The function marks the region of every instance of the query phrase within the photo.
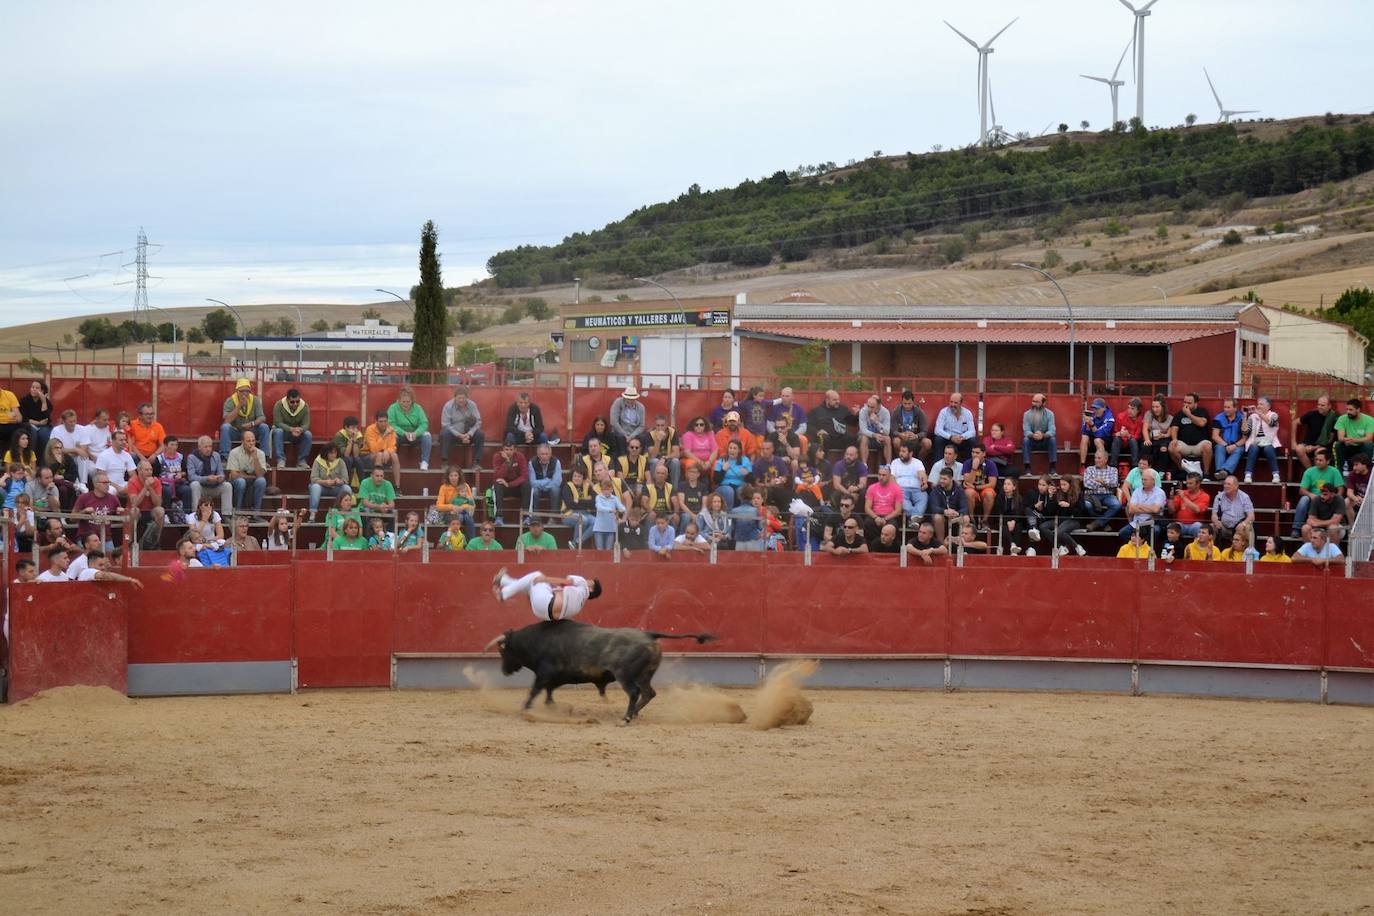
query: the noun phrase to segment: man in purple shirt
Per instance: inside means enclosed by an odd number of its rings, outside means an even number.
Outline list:
[[[78,497],[73,507],[73,514],[83,517],[78,527],[77,535],[79,540],[83,540],[91,532],[100,533],[105,539],[106,550],[112,549],[119,539],[115,534],[120,530],[112,526],[103,530],[95,523],[94,519],[105,516],[119,518],[122,514],[119,499],[111,489],[108,474],[104,471],[97,471],[94,475],[92,490]],[[85,517],[90,517],[93,521],[87,521]]]
[[[793,388],[785,387],[781,389],[779,398],[774,401],[769,420],[769,427],[770,431],[775,429],[777,419],[784,414],[788,415],[791,420],[790,428],[792,432],[804,435],[807,431],[806,423],[807,417],[805,410],[795,402]]]
[[[835,462],[832,468],[832,487],[831,500],[837,504],[842,495],[852,497],[857,505],[861,503],[869,472],[867,466],[860,460],[857,447],[851,444],[845,450],[843,458]]]

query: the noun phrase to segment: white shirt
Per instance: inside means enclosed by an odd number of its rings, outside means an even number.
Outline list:
[[[131,453],[126,449],[120,452],[116,452],[112,449],[107,449],[101,452],[95,463],[97,470],[105,471],[109,477],[110,483],[121,491],[127,488],[128,475],[136,472],[136,465]]]
[[[571,584],[564,586],[562,590],[563,601],[562,618],[568,618],[574,616],[584,607],[588,600],[589,590],[589,585],[586,579],[579,576],[571,575],[566,577]]]
[[[708,543],[705,537],[698,534],[694,538],[689,540],[687,534],[683,534],[678,536],[673,540],[677,544],[686,544],[690,543],[695,544],[704,544]]]
[[[69,432],[64,425],[59,424],[52,430],[51,438],[60,442],[68,452],[78,459],[82,456],[77,455],[76,451],[79,447],[91,445],[91,437],[88,427],[78,424]]]
[[[94,458],[109,448],[111,436],[110,430],[104,426],[97,426],[92,424],[80,428],[85,430],[92,458]]]
[[[88,567],[82,571],[78,577],[78,581],[94,581],[97,577],[100,571],[93,567]]]
[[[66,575],[53,573],[51,570],[46,570],[35,578],[37,582],[48,583],[64,583],[72,581]]]
[[[889,466],[894,480],[904,489],[911,489],[920,488],[926,476],[926,468],[921,460],[914,457],[905,462],[899,459],[893,460]]]
[[[86,553],[82,553],[68,565],[67,578],[75,581],[80,579],[82,573],[88,569],[89,563]]]

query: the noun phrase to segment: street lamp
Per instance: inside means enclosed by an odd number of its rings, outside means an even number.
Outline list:
[[[206,301],[218,304],[228,309],[234,316],[239,328],[241,342],[245,341],[246,330],[246,326],[241,316],[234,307],[223,301],[207,297]],[[247,344],[241,343],[241,352]]]
[[[1057,280],[1045,270],[1028,264],[1018,262],[1012,265],[1016,268],[1028,270],[1038,273],[1055,285],[1063,298],[1068,313],[1069,327],[1069,393],[1073,395],[1075,386],[1075,335],[1076,329],[1073,311],[1069,298]]]
[[[414,315],[414,304],[408,299],[394,292],[385,289],[375,288],[374,291],[391,296],[402,302],[408,306]]]
[[[1164,304],[1167,305],[1167,293],[1162,287],[1158,286],[1154,286],[1151,288],[1159,292],[1160,292],[1163,299]]]
[[[892,290],[891,293],[901,297],[905,306],[910,306],[909,297],[903,292],[899,290]]]
[[[687,321],[685,310],[677,296],[663,284],[647,278],[635,277],[636,281],[650,284],[655,286],[667,293],[678,307],[682,323],[682,356],[683,362],[682,371],[685,378],[688,372],[688,344]]]
[[[298,316],[297,331],[297,353],[298,357],[297,366],[297,383],[301,383],[302,364],[303,342],[302,338],[304,325],[303,315],[297,306],[293,305],[291,306]]]

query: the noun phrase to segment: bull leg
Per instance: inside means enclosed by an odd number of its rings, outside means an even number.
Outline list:
[[[634,682],[630,681],[622,684],[628,696],[628,703],[626,713],[622,721],[625,724],[629,724],[635,716],[640,694],[638,686]]]
[[[546,690],[546,696],[545,705],[552,705],[554,702],[552,694],[553,690],[553,687],[547,687]]]
[[[534,699],[540,691],[545,689],[542,683],[537,678],[524,704],[523,709],[528,710],[532,705]]]
[[[657,657],[650,659],[632,679],[641,698],[635,710],[635,716],[656,696],[656,692],[651,685],[651,681],[657,670],[659,665]]]
[[[607,686],[614,681],[614,676],[606,673],[603,677],[594,683],[601,697],[604,699]]]
[[[656,696],[656,692],[650,684],[649,677],[645,677],[639,684],[641,695],[641,699],[635,712],[635,716]]]

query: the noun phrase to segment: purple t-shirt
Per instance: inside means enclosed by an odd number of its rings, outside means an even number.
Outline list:
[[[73,507],[73,511],[78,513],[88,510],[94,510],[95,516],[120,515],[120,503],[118,497],[108,490],[104,497],[99,497],[92,491],[83,494],[78,497]],[[79,524],[77,533],[78,540],[83,539],[90,533],[101,531],[93,521],[83,520]]]
[[[789,407],[780,403],[772,406],[769,417],[770,422],[776,422],[777,418],[785,413],[791,415],[791,431],[796,432],[806,424],[806,413],[801,406],[794,401]]]
[[[772,404],[751,398],[747,398],[736,405],[741,417],[741,425],[757,436],[763,436],[767,434],[767,424]]]
[[[832,475],[837,476],[848,485],[857,483],[867,478],[869,471],[864,461],[857,461],[851,466],[847,465],[844,459],[840,459],[832,465]]]

